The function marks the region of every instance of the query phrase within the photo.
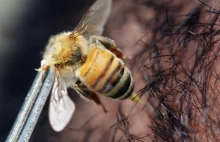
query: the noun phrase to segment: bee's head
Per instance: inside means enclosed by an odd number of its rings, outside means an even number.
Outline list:
[[[80,47],[76,45],[74,39],[70,38],[68,33],[63,33],[56,36],[52,37],[49,43],[47,48],[48,50],[48,65],[53,67],[57,69],[74,66],[80,64],[82,57],[82,52]]]

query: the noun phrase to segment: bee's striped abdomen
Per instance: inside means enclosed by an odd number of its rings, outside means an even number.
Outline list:
[[[116,99],[123,99],[128,98],[132,94],[134,85],[133,82],[133,78],[132,78],[129,70],[125,67],[123,62],[110,52],[100,48],[96,47],[91,47],[87,56],[87,58],[85,62],[76,72],[76,76],[86,85],[91,89],[99,94],[100,94]]]

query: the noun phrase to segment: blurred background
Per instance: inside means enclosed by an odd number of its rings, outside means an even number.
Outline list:
[[[60,133],[55,133],[50,127],[48,123],[48,102],[46,105],[31,139],[34,142],[43,141],[48,142],[81,142],[132,141],[209,141],[219,141],[219,117],[220,111],[218,95],[219,77],[218,57],[219,55],[219,9],[220,3],[216,0],[203,1],[197,0],[182,0],[178,1],[166,0],[113,0],[112,12],[108,21],[105,27],[104,35],[115,40],[118,47],[122,49],[123,53],[133,58],[126,61],[127,66],[131,69],[135,80],[135,91],[142,95],[143,103],[136,106],[131,100],[117,101],[106,98],[101,98],[109,111],[109,114],[104,114],[101,108],[92,102],[86,103],[69,88],[70,96],[71,96],[76,104],[77,110],[73,117],[71,122],[65,130]],[[0,0],[0,142],[5,140],[36,74],[35,69],[40,66],[40,62],[44,48],[47,43],[50,36],[65,31],[69,31],[73,30],[94,0],[64,0],[60,1],[46,0],[10,0],[8,1]],[[132,111],[132,115],[129,122],[124,121],[129,115]]]

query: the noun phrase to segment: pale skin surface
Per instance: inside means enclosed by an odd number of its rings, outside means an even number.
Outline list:
[[[131,111],[135,104],[129,100],[123,101],[120,103],[117,101],[113,101],[107,98],[102,98],[109,113],[105,114],[102,109],[102,108],[91,102],[87,103],[84,101],[72,91],[70,91],[71,96],[76,104],[76,111],[70,123],[66,129],[60,133],[53,132],[48,123],[48,107],[45,107],[45,113],[41,116],[41,120],[33,137],[33,141],[47,141],[54,142],[83,141],[87,142],[102,141],[102,142],[111,141],[114,134],[114,128],[109,129],[116,121],[116,115],[118,111],[118,104],[121,104],[122,108],[126,115]],[[160,7],[161,1],[153,3],[146,0],[135,1],[129,0],[115,0],[113,4],[113,9],[105,30],[104,35],[114,39],[118,47],[120,47],[126,56],[134,56],[142,52],[144,47],[148,49],[152,47],[154,32],[155,34],[154,28],[160,28],[167,24],[166,22],[162,24],[160,23],[166,18],[164,7],[162,12],[157,12],[163,9]],[[152,108],[149,104],[142,112],[142,104],[134,112],[135,116],[131,118],[131,128],[130,133],[134,134],[140,137],[143,137],[149,134],[152,134],[143,140],[148,142],[154,137],[150,128],[153,123],[150,118],[152,115]],[[174,14],[177,21],[183,21],[186,17],[177,17],[177,16],[195,12],[194,10],[202,5],[197,1],[176,1],[168,5],[170,15]],[[135,65],[142,66],[138,64],[140,60],[130,61],[129,60],[125,63],[131,67],[134,75],[136,86],[135,90],[137,91],[145,86],[143,79],[143,71]],[[201,130],[196,133],[197,141],[218,141],[207,136],[203,128],[210,128],[210,126],[196,125],[191,129],[196,131],[195,127]],[[197,43],[191,43],[188,52],[177,52],[177,55],[186,60],[190,57],[194,55],[192,51],[199,46]],[[123,132],[118,129],[115,139],[116,142],[125,140],[126,138]],[[180,96],[176,98],[171,98],[174,103],[171,107],[176,108],[177,112],[179,110]],[[196,111],[198,109],[194,109],[193,114],[197,116],[197,118],[195,122],[199,120],[204,120],[200,112]],[[211,115],[218,114],[219,112],[218,105],[215,107],[210,107]],[[209,97],[209,106],[213,106],[213,102],[219,102],[219,99],[215,97]],[[212,78],[208,84],[214,88],[218,88],[218,80],[216,85],[215,79]],[[213,1],[207,4],[217,9],[220,4]],[[165,41],[177,41],[168,36],[160,45],[169,44]],[[219,47],[217,43],[210,56],[217,51]],[[192,66],[193,58],[187,61],[188,66]],[[219,73],[218,62],[215,62],[216,72]],[[176,137],[176,141],[178,141],[179,133],[171,133]],[[141,37],[145,43],[136,44]],[[161,61],[165,67],[170,65],[164,63],[164,60]],[[145,73],[149,76],[155,73],[151,72]],[[178,45],[173,47],[173,49],[179,49]],[[184,79],[184,76],[180,74],[179,77]],[[218,91],[217,91],[214,96],[218,96]],[[150,94],[145,94],[145,99]],[[211,118],[216,121],[216,116]],[[210,124],[212,127],[218,125]],[[146,56],[150,55],[147,51]],[[158,34],[156,35],[159,37],[162,35]],[[199,90],[197,95],[200,96]],[[192,133],[193,136],[195,137],[195,133]],[[165,53],[169,53],[168,51],[164,51]],[[212,92],[210,88],[208,92]],[[146,61],[148,66],[149,61]],[[82,11],[81,16],[84,15]],[[210,19],[208,17],[203,19]],[[58,32],[54,32],[56,35]],[[38,67],[38,64],[34,67]],[[216,136],[220,136],[217,133]],[[74,27],[68,28],[73,29]],[[203,5],[201,6],[205,9]],[[172,18],[170,22],[172,23]],[[46,41],[44,41],[45,46]],[[48,38],[48,36],[44,38]]]

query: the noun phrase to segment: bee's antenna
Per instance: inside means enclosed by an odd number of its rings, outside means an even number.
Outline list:
[[[13,142],[22,141],[26,142],[29,141],[29,140],[37,122],[40,115],[43,107],[48,97],[53,84],[54,79],[54,75],[51,71],[47,71],[50,69],[46,69],[45,71],[38,72],[38,73],[26,97],[22,107],[19,113],[11,130],[6,140],[6,142]]]

